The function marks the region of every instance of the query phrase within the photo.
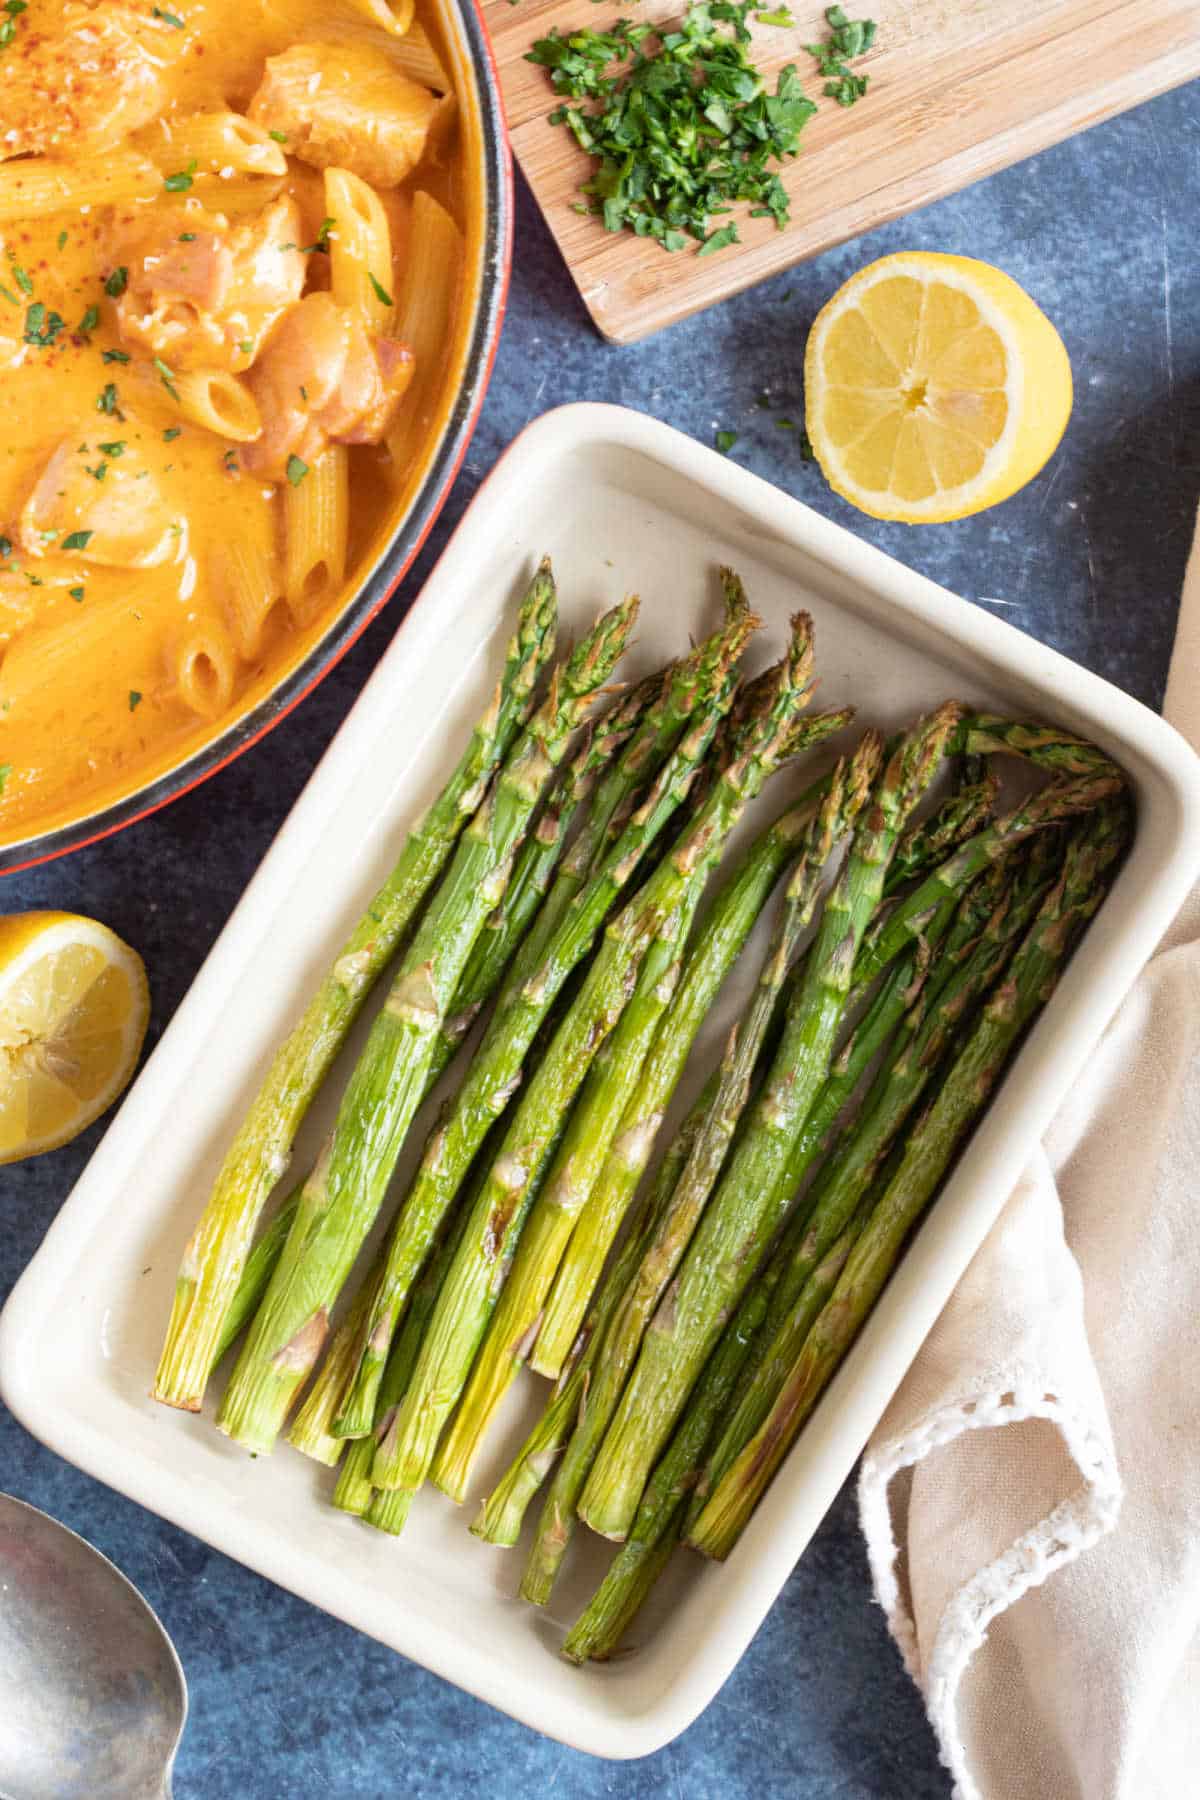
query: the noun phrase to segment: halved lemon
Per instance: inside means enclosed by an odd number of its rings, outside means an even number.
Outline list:
[[[1024,290],[1005,273],[979,260],[913,251],[886,256],[860,271],[839,289],[815,320],[806,350],[806,427],[818,462],[834,490],[873,517],[917,523],[960,519],[1008,498],[1039,472],[1062,438],[1072,408],[1072,377],[1066,349],[1052,323]]]
[[[72,1139],[105,1110],[126,1086],[135,1068],[149,1019],[149,993],[144,965],[137,953],[105,926],[88,918],[60,912],[31,912],[0,917],[0,1164],[56,1148]]]

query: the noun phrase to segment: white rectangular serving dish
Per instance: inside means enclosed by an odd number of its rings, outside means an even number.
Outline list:
[[[911,572],[712,451],[635,412],[584,404],[549,413],[523,433],[479,493],[417,603],[319,767],[0,1319],[0,1391],[20,1421],[58,1453],[199,1537],[536,1728],[600,1756],[633,1757],[656,1750],[687,1726],[726,1680],[769,1608],[1083,1061],[1200,870],[1200,764],[1170,727],[1123,693]],[[435,792],[494,676],[522,580],[545,549],[555,557],[568,632],[632,587],[644,596],[634,667],[651,667],[716,621],[715,566],[732,562],[767,623],[760,661],[779,652],[788,615],[801,603],[815,614],[821,706],[855,701],[862,719],[890,729],[949,694],[1060,722],[1094,738],[1125,766],[1137,790],[1137,839],[1114,890],[851,1356],[729,1563],[720,1567],[678,1557],[633,1658],[577,1672],[552,1653],[608,1554],[585,1534],[548,1617],[513,1601],[522,1553],[487,1549],[466,1533],[468,1517],[430,1490],[397,1543],[328,1508],[331,1475],[282,1445],[270,1460],[251,1461],[201,1418],[166,1411],[147,1398],[181,1250],[245,1100],[316,976],[390,863],[405,829]],[[531,1378],[516,1390],[475,1485],[483,1493],[522,1431],[541,1385]],[[753,945],[705,1036],[709,1055],[749,986]],[[329,1118],[336,1082],[306,1124],[297,1155],[313,1149]],[[781,776],[747,824],[782,806],[789,778]]]

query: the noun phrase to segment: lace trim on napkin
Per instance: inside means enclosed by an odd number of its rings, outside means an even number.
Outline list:
[[[943,1762],[954,1779],[956,1800],[979,1800],[979,1791],[968,1770],[957,1723],[957,1693],[970,1657],[981,1647],[991,1620],[1115,1528],[1124,1492],[1111,1443],[1088,1420],[1053,1393],[1019,1388],[1000,1393],[989,1392],[934,1410],[907,1433],[864,1457],[859,1480],[859,1506],[875,1591],[910,1676],[923,1687]],[[915,1630],[896,1572],[900,1552],[893,1531],[888,1491],[894,1478],[967,1430],[996,1427],[1041,1418],[1056,1426],[1084,1482],[952,1596],[940,1621],[923,1681]]]

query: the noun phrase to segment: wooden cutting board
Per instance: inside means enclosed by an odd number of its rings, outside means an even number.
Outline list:
[[[599,222],[571,210],[591,164],[563,128],[550,127],[546,116],[557,102],[545,70],[523,61],[530,44],[551,29],[603,29],[622,14],[656,22],[679,17],[684,0],[517,0],[483,0],[484,16],[495,45],[514,149],[596,325],[611,340],[627,344],[837,243],[906,213],[1200,73],[1200,0],[870,0],[845,6],[851,17],[872,16],[880,23],[876,47],[853,67],[871,78],[869,93],[848,109],[820,96],[822,83],[803,45],[827,36],[820,7],[794,4],[795,28],[752,25],[751,55],[773,84],[779,67],[793,61],[820,110],[804,129],[801,154],[782,171],[791,199],[792,222],[783,232],[736,209],[742,243],[700,259],[689,251],[667,253],[650,240],[606,232]]]

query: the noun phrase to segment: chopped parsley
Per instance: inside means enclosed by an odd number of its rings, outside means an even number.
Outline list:
[[[192,232],[180,233],[177,241],[183,243],[188,243],[196,241],[196,234]]]
[[[819,73],[826,78],[823,93],[845,107],[852,105],[866,93],[870,77],[854,74],[847,65],[849,60],[863,54],[873,46],[877,31],[876,22],[870,19],[850,20],[840,5],[827,7],[825,15],[831,34],[824,42],[805,45],[806,50],[817,60]]]
[[[32,280],[26,271],[14,262],[13,267],[14,278],[22,292],[28,297],[33,294],[33,285]]]
[[[20,304],[15,294],[4,284],[0,282],[0,295],[11,304],[15,306]]]
[[[184,20],[177,15],[155,5],[153,9],[153,16],[177,30],[185,29]]]
[[[382,305],[391,308],[394,304],[392,297],[383,287],[372,271],[368,271],[368,276],[373,290],[376,297]]]
[[[68,593],[71,598],[78,603],[83,603],[85,596],[85,591],[84,586],[81,585],[68,588]]]
[[[106,457],[115,460],[124,454],[126,447],[126,442],[122,440],[98,443],[98,450]]]
[[[68,551],[74,550],[85,551],[94,533],[90,530],[81,530],[70,533],[63,541],[62,548]]]
[[[163,431],[163,440],[168,443],[172,442],[181,435],[182,427],[174,426]]]
[[[90,334],[98,325],[100,316],[98,307],[93,303],[86,310],[80,322],[79,331],[85,335]]]
[[[27,310],[25,319],[24,342],[40,348],[49,348],[65,328],[65,322],[57,311],[49,311],[42,302],[34,302]]]
[[[309,473],[309,465],[295,454],[289,456],[286,467],[286,474],[288,482],[294,487],[298,487]]]
[[[766,25],[785,27],[793,27],[797,23],[787,6],[783,6],[773,11],[757,11],[754,15],[756,22]]]
[[[0,50],[7,48],[15,37],[18,17],[27,10],[27,0],[5,0],[1,10],[5,16],[0,21]]]
[[[130,355],[118,349],[107,349],[102,352],[102,361],[107,364],[115,363],[120,364],[127,364],[130,360]]]
[[[12,765],[9,763],[4,763],[0,765],[0,794],[4,794],[9,777],[12,772]]]
[[[105,282],[105,292],[110,298],[119,299],[125,292],[128,281],[128,269],[124,266],[119,266],[112,271]]]
[[[101,461],[95,466],[85,465],[85,472],[98,482],[103,482],[106,478],[108,470],[108,463]]]
[[[327,216],[323,219],[316,239],[312,244],[300,247],[301,254],[311,254],[315,252],[328,253],[328,236],[336,227],[336,218]],[[297,248],[292,243],[281,247],[285,250]]]
[[[227,449],[223,456],[223,465],[226,471],[235,474],[239,472],[239,465],[236,451],[232,449]]]
[[[247,339],[239,341],[238,348],[241,353],[245,355],[251,355],[253,351],[253,340]]]
[[[60,252],[64,249],[67,243],[69,234],[65,228],[58,234],[57,247]]]
[[[287,133],[279,130],[271,129],[269,135],[272,139],[281,144],[286,143],[288,139]]]
[[[749,202],[753,217],[771,217],[780,230],[789,220],[789,200],[776,166],[797,153],[801,130],[816,111],[791,64],[781,69],[772,95],[746,49],[751,37],[747,22],[758,0],[693,0],[677,28],[656,33],[653,26],[621,19],[608,32],[578,31],[564,37],[555,30],[537,41],[526,59],[547,69],[552,87],[567,100],[549,115],[552,123],[565,125],[597,165],[581,189],[609,231],[629,230],[675,251],[694,241],[700,254],[711,254],[740,240],[733,222],[713,229],[714,215],[729,211],[732,203]]]
[[[0,534],[0,560],[7,559],[12,553],[12,542],[6,535]]]
[[[173,173],[167,176],[164,181],[164,190],[171,193],[186,192],[192,187],[194,177],[198,168],[198,161],[194,157],[188,164],[184,170]]]
[[[129,712],[134,712],[142,700],[143,696],[139,690],[129,690],[128,698]]]
[[[731,452],[738,440],[738,433],[727,429],[716,430],[714,441],[715,447],[720,453],[727,455]]]
[[[97,400],[97,410],[106,415],[121,418],[125,417],[120,407],[118,392],[115,383],[110,382],[105,385]]]
[[[154,366],[158,373],[162,384],[175,400],[179,400],[178,392],[174,384],[174,372],[160,357],[154,357]]]
[[[731,223],[713,232],[704,241],[696,254],[702,256],[716,252],[740,241],[736,225]]]

